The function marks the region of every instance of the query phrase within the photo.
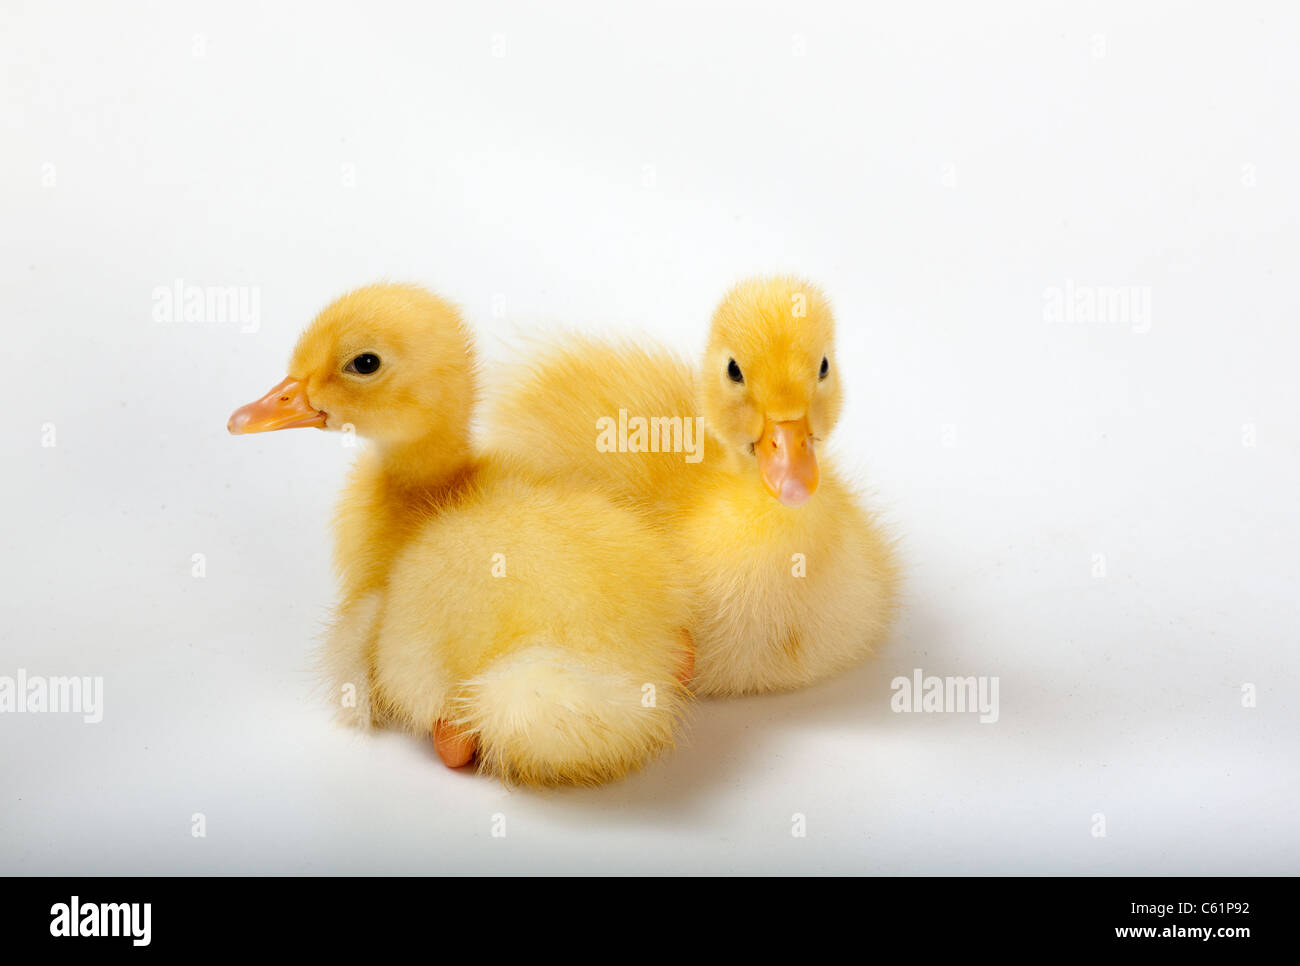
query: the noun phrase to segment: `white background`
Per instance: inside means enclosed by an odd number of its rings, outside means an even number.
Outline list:
[[[28,873],[557,871],[971,873],[1300,873],[1297,688],[1298,264],[1300,17],[1291,4],[628,4],[338,4],[5,4],[1,34],[4,144],[0,154],[0,316],[4,327],[0,673],[103,675],[104,722],[50,715],[0,715],[0,871]],[[306,669],[333,595],[326,521],[351,453],[320,432],[227,437],[227,414],[278,381],[297,331],[347,287],[383,277],[427,283],[462,304],[491,360],[551,327],[648,333],[694,355],[721,292],[742,274],[792,270],[821,282],[836,303],[848,404],[831,450],[899,534],[908,578],[906,611],[890,646],[870,665],[801,694],[700,704],[677,754],[606,789],[529,794],[440,767],[429,744],[401,734],[355,735],[333,726]],[[890,679],[919,667],[927,673],[1000,677],[1001,720],[890,712]],[[255,285],[261,301],[257,333],[225,321],[155,323],[153,291],[179,280],[200,286]],[[1049,319],[1045,293],[1067,286],[1138,286],[1151,297],[1151,326]],[[793,814],[806,815],[807,838],[791,836]]]

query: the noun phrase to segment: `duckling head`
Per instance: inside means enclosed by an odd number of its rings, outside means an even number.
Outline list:
[[[382,283],[367,286],[344,295],[323,310],[302,334],[292,355],[287,377],[261,398],[235,411],[228,423],[229,433],[242,434],[301,427],[341,430],[350,426],[357,434],[396,447],[427,437],[431,426],[449,439],[462,440],[468,435],[470,413],[475,394],[475,375],[470,337],[455,306],[417,286]]]
[[[825,296],[817,287],[798,278],[783,276],[742,281],[729,291],[714,314],[701,383],[701,402],[706,425],[723,447],[737,454],[745,466],[752,466],[769,492],[785,506],[796,507],[806,503],[816,490],[819,476],[814,444],[827,438],[838,418],[842,401],[834,351],[834,317]]]

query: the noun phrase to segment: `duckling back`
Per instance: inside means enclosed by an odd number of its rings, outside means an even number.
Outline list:
[[[486,444],[491,451],[508,455],[536,473],[563,480],[575,480],[646,511],[671,511],[689,497],[693,470],[698,470],[705,453],[690,453],[687,446],[626,439],[625,427],[634,419],[692,421],[677,440],[696,448],[709,445],[697,415],[692,369],[685,361],[663,348],[576,338],[541,354],[505,382],[511,389],[488,400],[489,414],[485,422]],[[607,434],[613,429],[613,447]]]

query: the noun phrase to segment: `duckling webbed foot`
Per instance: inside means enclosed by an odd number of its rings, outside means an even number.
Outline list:
[[[451,724],[440,720],[434,725],[433,738],[435,748],[440,758],[447,767],[455,769],[463,767],[471,763],[476,753],[476,742],[474,736],[461,733]]]

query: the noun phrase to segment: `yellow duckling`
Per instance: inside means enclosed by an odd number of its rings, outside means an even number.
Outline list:
[[[531,478],[507,457],[475,456],[468,434],[477,383],[471,339],[454,306],[416,286],[373,285],[345,295],[322,312],[297,342],[285,381],[230,417],[230,432],[245,433],[308,426],[351,431],[372,441],[344,493],[336,519],[336,560],[343,584],[339,614],[324,649],[335,696],[354,697],[359,721],[393,721],[434,738],[439,755],[454,768],[472,759],[509,780],[529,784],[594,783],[618,778],[669,745],[684,704],[690,664],[688,595],[670,544],[637,516],[596,493]]]
[[[680,544],[689,580],[700,601],[692,633],[695,644],[694,691],[703,694],[742,694],[800,687],[859,661],[883,640],[894,616],[899,580],[890,542],[850,490],[816,455],[816,446],[830,434],[840,413],[842,388],[835,361],[833,313],[820,289],[797,278],[781,277],[745,281],[732,288],[716,311],[700,373],[665,351],[587,341],[567,346],[533,364],[508,393],[495,400],[487,432],[495,450],[516,455],[538,472],[594,483],[631,504]]]

